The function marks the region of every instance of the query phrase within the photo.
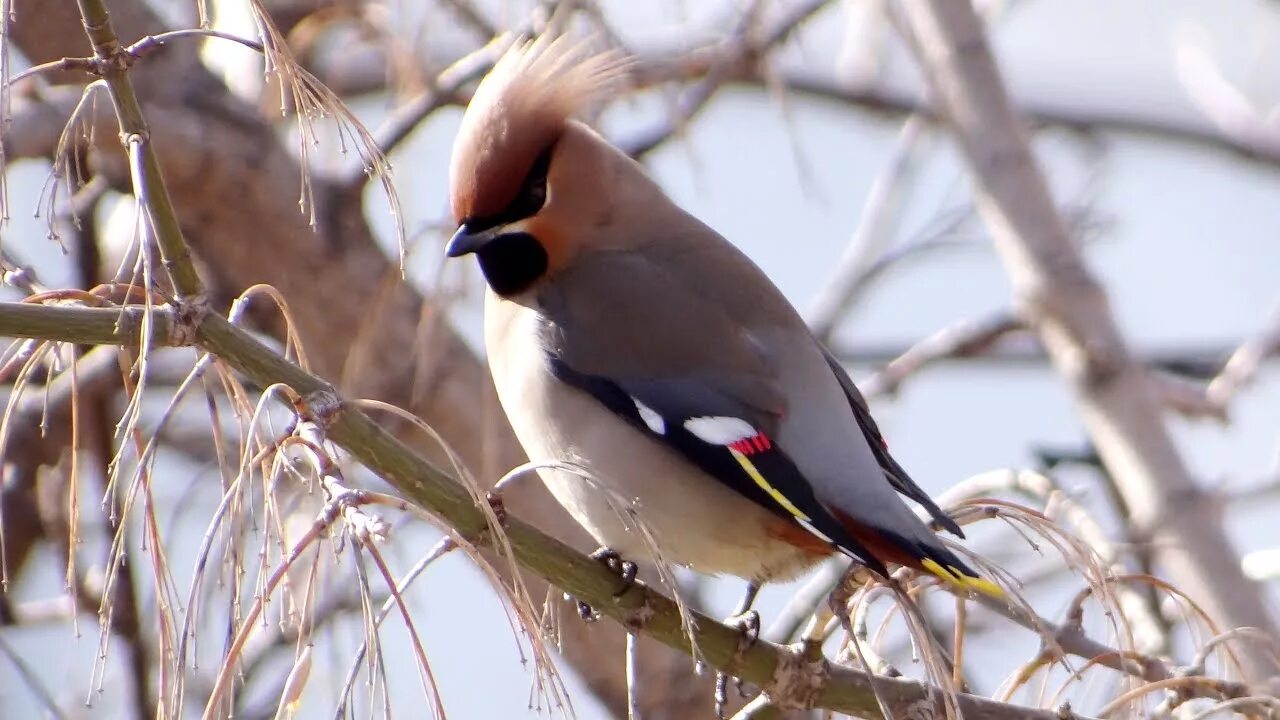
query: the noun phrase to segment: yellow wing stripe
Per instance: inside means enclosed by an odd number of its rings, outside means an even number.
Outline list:
[[[1002,588],[990,581],[982,578],[969,576],[954,566],[945,567],[930,559],[926,558],[921,561],[924,568],[947,583],[957,587],[975,591],[999,599],[1004,599],[1006,595]],[[746,455],[730,447],[731,454],[751,479],[785,510],[801,521],[808,523],[811,518],[794,505],[788,498],[772,486]]]
[[[804,513],[782,494],[771,485],[748,458],[742,453],[730,447],[730,452],[750,478],[773,499],[787,511],[797,518],[807,522],[812,519]]]
[[[931,573],[953,586],[976,591],[997,599],[1003,599],[1007,596],[1003,589],[991,581],[981,578],[969,576],[953,566],[944,567],[932,560],[927,558],[922,560],[922,566]]]

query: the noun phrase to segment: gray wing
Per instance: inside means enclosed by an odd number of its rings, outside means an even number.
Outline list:
[[[788,398],[762,345],[707,292],[706,281],[699,287],[636,254],[602,253],[558,274],[555,284],[538,296],[545,324],[543,338],[551,370],[559,380],[582,391],[656,441],[678,453],[710,477],[748,499],[792,521],[880,573],[885,567],[847,530],[779,439],[781,420],[788,412]]]
[[[829,350],[822,347],[827,362],[842,388],[857,422],[883,471],[886,478],[897,491],[923,506],[941,527],[963,539],[964,535],[959,525],[942,510],[923,489],[918,486],[901,466],[891,455],[865,400],[842,366]]]
[[[943,566],[964,567],[907,507],[894,489],[912,490],[927,502],[929,498],[913,484],[885,471],[884,446],[867,438],[866,412],[842,401],[826,373],[835,372],[795,312],[764,277],[704,273],[707,263],[650,260],[637,253],[597,252],[558,272],[537,298],[544,324],[543,345],[556,375],[688,459],[716,481],[788,518],[879,572],[885,559],[903,563],[936,557]],[[746,284],[758,288],[751,298],[741,295]]]
[[[644,434],[685,458],[710,478],[781,517],[790,520],[879,574],[888,573],[884,565],[816,495],[814,487],[782,448],[773,441],[777,417],[736,398],[730,386],[692,378],[613,378],[579,372],[554,353],[549,359],[553,374],[561,381],[584,392]]]

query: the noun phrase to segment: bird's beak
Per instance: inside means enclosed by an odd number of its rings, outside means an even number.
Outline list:
[[[445,252],[448,257],[454,258],[476,252],[495,237],[500,232],[501,227],[490,228],[473,232],[467,223],[462,223],[457,229],[455,233],[446,245]]]

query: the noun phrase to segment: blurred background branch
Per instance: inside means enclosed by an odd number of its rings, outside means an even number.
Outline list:
[[[986,41],[982,23],[970,5],[942,0],[904,0],[905,28],[929,83],[970,164],[978,191],[977,204],[1011,276],[1021,312],[1037,330],[1056,368],[1073,387],[1082,419],[1117,489],[1138,540],[1151,545],[1161,567],[1224,627],[1257,627],[1268,637],[1280,637],[1262,588],[1246,579],[1219,517],[1206,516],[1201,492],[1169,435],[1146,369],[1136,362],[1111,315],[1103,289],[1084,266],[1027,145],[1025,132],[1015,115]],[[1239,651],[1249,677],[1258,682],[1276,673],[1273,654],[1259,647]]]

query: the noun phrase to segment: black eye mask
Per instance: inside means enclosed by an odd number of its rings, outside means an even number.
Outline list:
[[[535,161],[516,196],[501,212],[485,217],[468,218],[464,222],[472,232],[481,232],[487,229],[525,219],[537,213],[545,205],[547,189],[547,177],[552,154],[555,144],[545,149]]]

